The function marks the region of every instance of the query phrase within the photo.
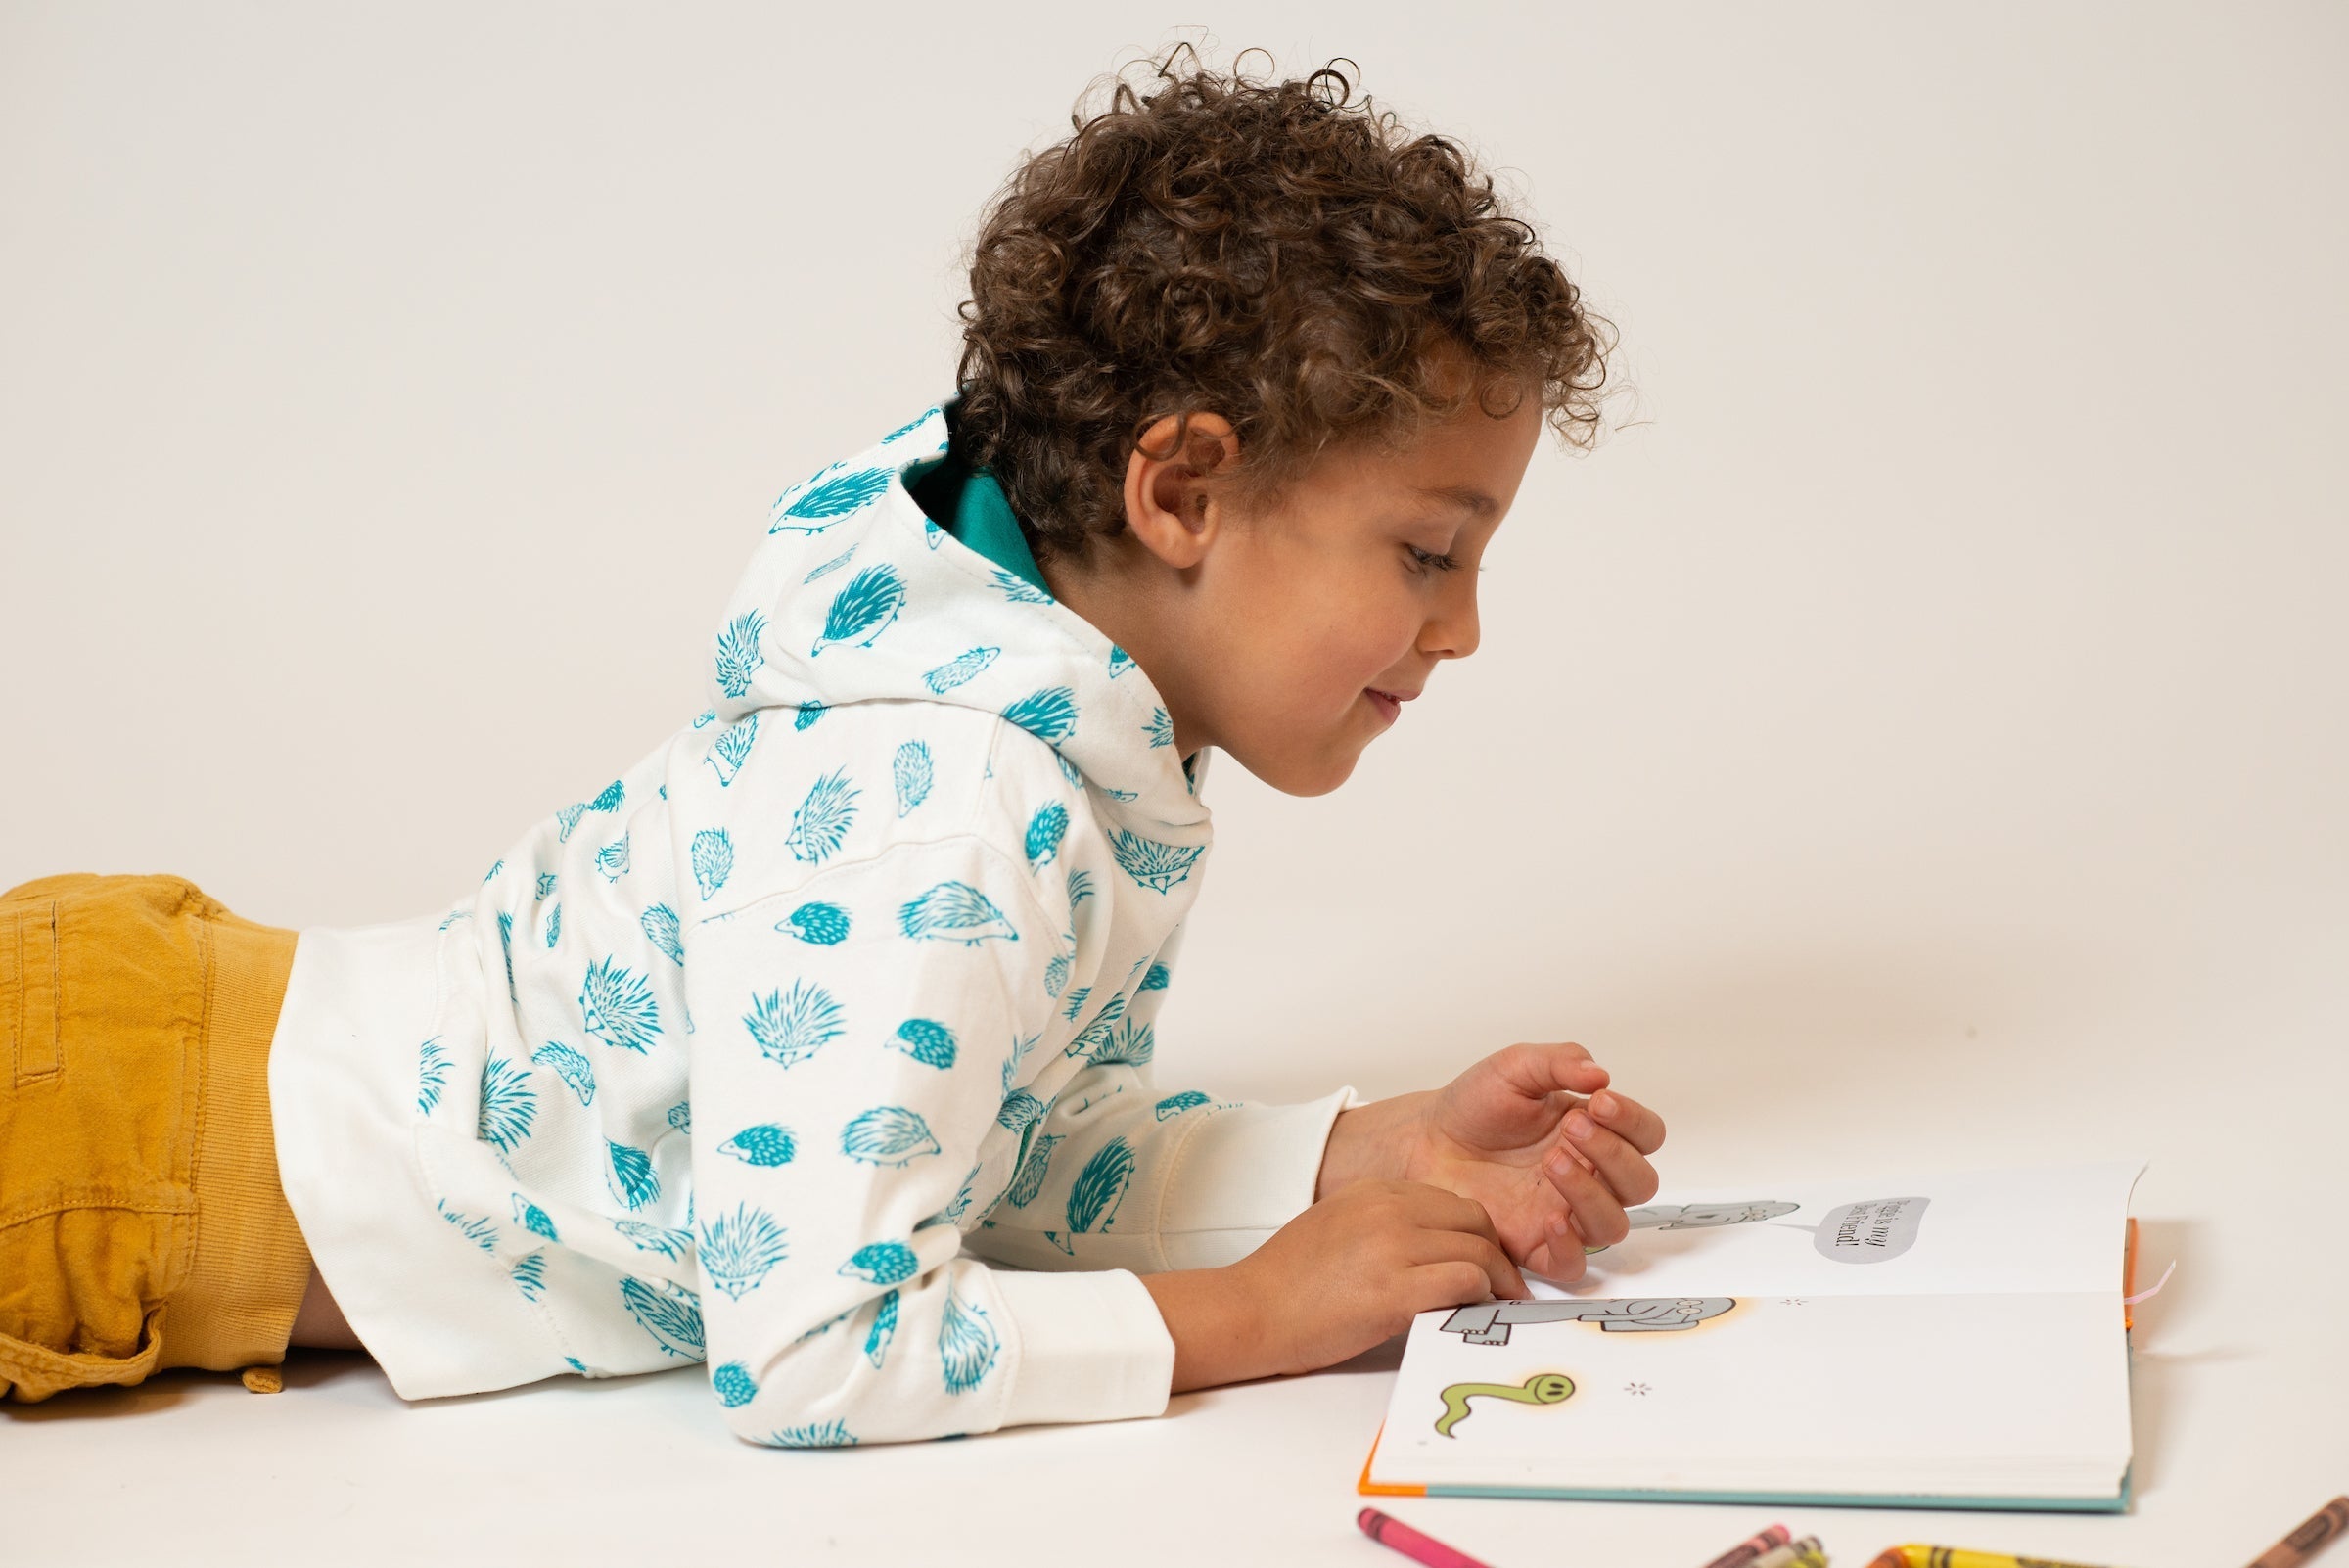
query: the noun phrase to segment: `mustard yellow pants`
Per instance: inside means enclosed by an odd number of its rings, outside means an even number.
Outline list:
[[[294,953],[297,933],[243,920],[179,876],[71,874],[29,881],[0,896],[0,1396],[33,1404],[74,1386],[139,1383],[155,1370],[181,1366],[243,1372],[247,1388],[274,1393],[311,1263],[278,1179],[267,1083],[267,1056]]]

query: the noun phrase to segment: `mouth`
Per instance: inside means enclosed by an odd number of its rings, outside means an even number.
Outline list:
[[[1364,692],[1376,710],[1388,723],[1393,723],[1400,714],[1401,704],[1416,696],[1416,692],[1397,693],[1366,687]]]

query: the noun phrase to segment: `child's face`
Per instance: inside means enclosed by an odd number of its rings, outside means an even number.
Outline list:
[[[1353,450],[1327,453],[1260,511],[1223,511],[1205,531],[1179,606],[1188,634],[1164,644],[1152,677],[1168,697],[1178,748],[1215,744],[1273,787],[1298,796],[1324,794],[1346,781],[1364,747],[1398,721],[1403,711],[1382,693],[1409,701],[1425,692],[1440,661],[1467,656],[1478,646],[1477,576],[1481,556],[1510,507],[1543,427],[1539,398],[1527,396],[1511,416],[1496,419],[1471,403],[1400,451]]]

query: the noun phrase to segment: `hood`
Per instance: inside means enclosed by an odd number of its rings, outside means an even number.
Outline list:
[[[925,515],[908,484],[947,455],[948,430],[943,407],[935,407],[854,456],[835,463],[776,499],[762,540],[730,599],[711,650],[710,700],[714,715],[729,722],[762,707],[793,706],[804,729],[827,707],[871,701],[946,703],[1000,715],[1052,745],[1072,782],[1091,784],[1106,796],[1099,814],[1130,826],[1186,827],[1210,818],[1197,793],[1209,755],[1202,747],[1187,768],[1175,753],[1164,699],[1138,665],[1095,626],[1037,587],[963,544]]]

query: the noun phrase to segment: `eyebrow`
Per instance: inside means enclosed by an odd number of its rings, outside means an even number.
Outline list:
[[[1495,515],[1499,509],[1498,504],[1494,498],[1482,491],[1467,485],[1419,487],[1416,492],[1428,498],[1448,502],[1462,507],[1478,518]]]

